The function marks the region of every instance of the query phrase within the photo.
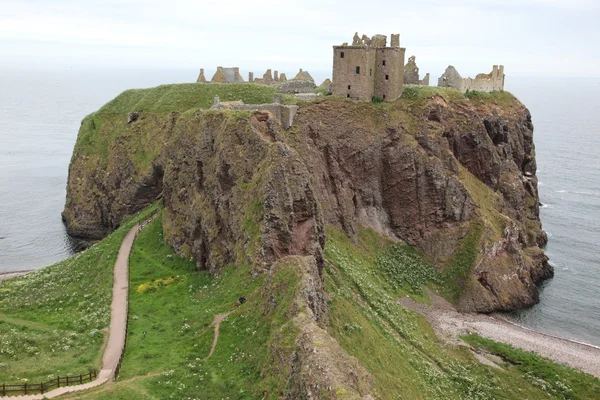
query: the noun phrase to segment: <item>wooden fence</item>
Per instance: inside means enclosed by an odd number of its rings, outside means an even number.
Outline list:
[[[78,376],[58,376],[54,379],[45,382],[32,384],[33,383],[15,384],[2,384],[0,387],[0,392],[2,396],[23,394],[25,395],[30,394],[45,393],[52,389],[61,387],[90,382],[96,379],[97,375],[97,371],[90,371],[89,373],[77,375]]]

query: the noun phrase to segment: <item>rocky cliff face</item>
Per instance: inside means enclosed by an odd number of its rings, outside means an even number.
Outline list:
[[[70,168],[67,201],[63,216],[70,233],[98,238],[116,227],[124,216],[163,196],[165,208],[164,236],[178,253],[195,258],[199,268],[217,273],[226,263],[251,264],[257,274],[268,269],[278,260],[288,255],[313,256],[320,271],[327,224],[339,227],[352,237],[362,224],[390,237],[419,247],[441,267],[447,266],[474,225],[482,226],[476,239],[480,250],[469,273],[458,281],[463,290],[458,303],[465,310],[486,312],[524,307],[538,302],[536,282],[553,274],[541,249],[546,241],[539,219],[536,167],[531,118],[526,108],[509,94],[503,92],[481,99],[468,99],[453,92],[447,96],[437,95],[420,99],[405,99],[389,104],[374,104],[332,99],[301,106],[292,128],[287,132],[267,113],[204,111],[155,115],[142,112],[133,121],[128,112],[106,115],[93,115],[84,120]]]

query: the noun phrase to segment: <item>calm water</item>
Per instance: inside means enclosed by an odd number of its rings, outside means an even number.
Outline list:
[[[540,304],[530,309],[515,313],[513,317],[520,323],[538,330],[571,338],[600,346],[600,259],[598,250],[600,243],[600,79],[515,79],[507,79],[506,89],[514,93],[531,111],[535,128],[534,140],[536,145],[541,202],[545,205],[541,211],[542,223],[549,236],[546,252],[555,268],[555,277],[543,285]]]
[[[187,82],[195,79],[196,71],[39,71],[0,71],[0,272],[38,268],[66,258],[77,249],[78,244],[66,235],[60,216],[64,203],[68,165],[81,119],[126,89],[137,87],[149,87],[164,83]],[[550,239],[547,250],[556,271],[555,278],[544,285],[540,305],[510,316],[520,323],[542,331],[600,345],[600,263],[596,250],[600,237],[600,79],[528,79],[507,77],[507,88],[519,97],[531,110],[535,126],[535,141],[537,150],[541,199],[546,206],[542,209],[542,221]],[[325,74],[314,74],[319,83]]]

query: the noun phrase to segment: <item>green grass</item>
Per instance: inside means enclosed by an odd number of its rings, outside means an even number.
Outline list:
[[[475,360],[468,349],[462,346],[450,346],[439,341],[428,324],[419,316],[403,308],[395,301],[402,292],[394,285],[390,285],[388,275],[378,267],[378,258],[393,246],[395,254],[404,251],[409,258],[419,254],[408,247],[392,244],[368,230],[361,231],[358,238],[353,242],[337,229],[329,228],[326,252],[327,263],[325,269],[326,283],[330,300],[330,332],[348,353],[357,358],[372,375],[378,399],[536,399],[562,398],[549,388],[534,383],[529,375],[518,369],[504,366],[502,371],[481,364]],[[595,393],[573,385],[572,389],[580,398],[595,399]]]
[[[259,398],[278,399],[284,395],[290,370],[289,358],[293,351],[298,330],[290,319],[290,311],[300,278],[293,266],[293,258],[281,263],[276,274],[252,276],[248,266],[227,266],[218,278],[197,270],[194,261],[177,257],[163,241],[161,214],[138,235],[131,255],[130,270],[130,309],[127,348],[119,380],[88,392],[73,394],[68,398],[91,399],[254,399]],[[470,342],[511,360],[499,370],[480,364],[465,346],[453,346],[440,342],[424,319],[399,305],[396,300],[399,296],[414,295],[414,287],[428,283],[430,277],[427,263],[416,250],[380,237],[372,230],[362,229],[354,242],[338,229],[329,228],[324,272],[330,310],[328,331],[350,355],[355,356],[372,375],[377,399],[592,399],[598,396],[598,382],[594,378],[525,353],[479,338],[465,338]],[[422,277],[394,283],[388,274],[396,268],[388,265],[395,262],[425,266],[418,269]],[[8,315],[3,321],[49,338],[48,322],[23,320],[21,315]],[[207,329],[215,314],[233,312],[221,323],[221,335],[214,354],[207,358],[213,339],[213,328]],[[237,300],[242,294],[248,301],[238,306]]]
[[[291,348],[297,333],[285,315],[299,277],[289,269],[277,274],[270,284],[277,307],[267,313],[269,296],[264,293],[265,275],[253,278],[247,266],[227,266],[220,277],[212,278],[208,272],[197,270],[194,262],[177,257],[163,241],[160,217],[146,227],[138,236],[131,255],[129,329],[126,352],[119,379],[114,389],[93,391],[74,396],[87,399],[154,398],[161,399],[201,398],[205,399],[222,398],[258,398],[265,392],[270,394],[267,398],[279,398],[285,387],[285,379],[278,376],[281,372],[276,360],[268,352],[274,342],[281,348]],[[214,355],[206,359],[213,341],[213,328],[207,329],[215,315],[233,311],[221,324],[219,340]],[[150,286],[158,280],[171,282],[165,285],[156,285],[154,290],[137,290],[142,285]],[[242,305],[237,306],[237,299],[243,295],[248,300]],[[121,391],[129,394],[122,398]]]
[[[443,271],[438,281],[440,292],[449,300],[453,302],[457,302],[463,287],[467,279],[471,269],[477,259],[480,247],[480,242],[484,227],[483,221],[477,219],[471,222],[467,235],[459,242],[458,248],[450,259],[448,267]]]
[[[477,104],[482,104],[491,102],[499,105],[504,108],[514,104],[516,99],[511,93],[504,91],[483,92],[479,91],[468,91],[465,95],[472,103]]]
[[[406,100],[423,100],[430,99],[436,96],[439,96],[443,98],[447,101],[465,101],[465,96],[456,89],[452,88],[432,86],[408,85],[404,85],[403,93],[399,101]]]
[[[161,114],[175,112],[182,112],[192,109],[209,109],[213,104],[215,96],[219,96],[221,101],[243,100],[245,104],[254,104],[271,103],[276,92],[274,87],[244,83],[224,84],[202,84],[191,83],[187,84],[169,84],[147,89],[133,89],[125,91],[101,108],[97,113],[104,114],[127,114],[133,112],[142,112],[154,114]]]
[[[387,278],[389,283],[394,287],[398,289],[403,288],[415,294],[423,294],[422,288],[425,284],[439,281],[439,275],[433,266],[429,263],[413,248],[405,244],[392,244],[385,247],[377,256],[376,263],[379,268]]]
[[[124,221],[120,228],[103,240],[90,248],[66,260],[23,276],[0,282],[0,383],[41,382],[57,375],[77,375],[100,367],[101,351],[109,322],[114,263],[123,238],[131,227],[148,216],[156,207],[151,207]]]
[[[468,335],[462,337],[466,342],[503,358],[506,362],[507,369],[520,371],[534,386],[542,388],[557,398],[562,399],[600,399],[600,380],[566,365],[557,364],[536,354],[518,349],[506,344],[500,343],[475,335]]]

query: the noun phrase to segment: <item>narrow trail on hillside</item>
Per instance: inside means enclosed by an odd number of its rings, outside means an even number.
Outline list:
[[[453,305],[434,293],[428,292],[432,301],[431,305],[416,302],[408,297],[397,299],[401,305],[424,316],[434,329],[437,335],[441,338],[456,344],[464,344],[458,335],[474,332],[481,336],[535,353],[559,363],[566,364],[599,378],[600,378],[600,348],[595,346],[549,335],[529,329],[506,320],[500,316],[477,314],[466,314],[458,312]]]
[[[125,345],[127,320],[129,281],[129,258],[136,236],[156,215],[141,223],[136,225],[128,232],[120,246],[114,269],[113,295],[111,305],[111,316],[109,328],[109,338],[103,354],[102,363],[102,369],[95,380],[82,385],[68,386],[58,388],[43,394],[0,397],[0,400],[10,400],[14,399],[29,400],[37,400],[54,398],[69,393],[77,392],[96,387],[114,378],[118,363]]]
[[[215,349],[219,338],[219,330],[221,322],[228,316],[231,314],[231,311],[226,313],[216,315],[211,323],[207,329],[214,326],[214,337],[213,341],[212,346],[208,355],[205,359],[207,359],[211,357],[214,352]]]

